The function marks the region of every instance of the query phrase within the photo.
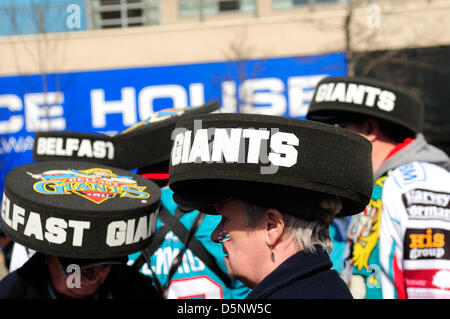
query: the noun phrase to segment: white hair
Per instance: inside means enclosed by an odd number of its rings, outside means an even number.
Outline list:
[[[301,210],[315,210],[304,212],[309,216],[314,215],[315,220],[305,220],[293,215],[282,213],[285,224],[285,232],[292,239],[296,241],[300,249],[308,251],[315,252],[316,246],[320,246],[324,250],[331,252],[333,246],[329,231],[329,225],[341,210],[342,206],[341,200],[336,196],[331,196],[320,199],[318,205],[311,204],[311,202],[298,209]],[[253,230],[263,217],[267,209],[248,202],[243,201],[245,209],[246,225],[248,230]]]

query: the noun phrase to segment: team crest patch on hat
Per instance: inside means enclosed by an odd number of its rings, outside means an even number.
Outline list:
[[[130,176],[118,176],[110,170],[101,168],[91,168],[86,170],[67,169],[65,170],[51,170],[36,174],[29,172],[26,173],[33,178],[40,181],[34,183],[33,188],[36,192],[46,195],[66,195],[75,194],[80,196],[97,204],[101,204],[107,200],[116,196],[144,199],[148,198],[149,194],[145,190],[146,186],[139,186],[135,180]]]
[[[46,161],[16,167],[6,175],[1,211],[1,226],[6,235],[14,241],[37,251],[57,256],[73,258],[92,259],[113,258],[127,255],[147,247],[155,230],[160,204],[161,190],[155,183],[129,171],[89,162],[75,161]]]

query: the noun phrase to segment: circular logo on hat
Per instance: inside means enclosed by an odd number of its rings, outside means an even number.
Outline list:
[[[151,236],[155,230],[160,204],[161,191],[155,183],[129,171],[93,163],[78,161],[46,161],[16,167],[6,175],[2,202],[1,215],[2,230],[14,241],[40,252],[63,257],[94,259],[125,256],[145,248],[149,244]]]
[[[84,170],[68,169],[64,170],[50,170],[38,173],[28,172],[26,173],[38,181],[34,183],[33,188],[36,192],[46,195],[67,195],[74,194],[80,196],[97,204],[100,204],[108,200],[117,196],[140,199],[145,199],[149,197],[149,193],[145,192],[146,186],[139,186],[132,176],[121,176],[114,174],[111,170],[102,168],[92,168]]]

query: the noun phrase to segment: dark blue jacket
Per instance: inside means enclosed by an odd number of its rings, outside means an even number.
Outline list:
[[[3,278],[0,282],[0,299],[51,299],[52,297],[48,289],[50,278],[48,267],[44,255],[37,252],[20,268]],[[100,299],[162,299],[153,286],[151,279],[125,265],[111,265],[110,272],[107,278],[97,291],[97,294]]]
[[[348,288],[335,270],[331,270],[332,264],[327,253],[319,248],[315,253],[300,251],[289,258],[260,282],[247,297],[247,299],[347,299],[352,299],[352,296]]]

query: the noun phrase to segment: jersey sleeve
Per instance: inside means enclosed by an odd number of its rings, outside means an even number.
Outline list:
[[[423,162],[415,162],[400,167],[393,171],[385,183],[382,200],[383,204],[380,238],[380,262],[382,270],[382,282],[383,298],[418,298],[422,299],[435,298],[450,298],[450,175],[448,171],[438,166]]]
[[[403,261],[404,237],[408,219],[401,197],[401,189],[392,176],[388,176],[385,182],[381,202],[382,207],[379,245],[380,257],[382,292],[383,299],[406,298]]]

